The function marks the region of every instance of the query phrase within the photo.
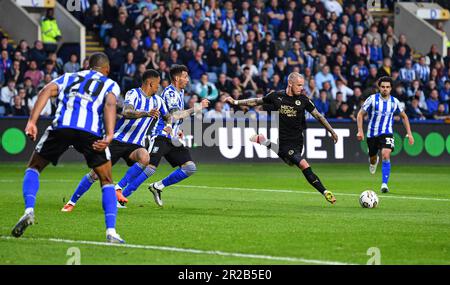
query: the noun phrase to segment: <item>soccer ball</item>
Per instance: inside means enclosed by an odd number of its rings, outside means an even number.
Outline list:
[[[367,190],[362,193],[361,194],[359,200],[360,205],[364,208],[374,208],[378,206],[379,201],[378,197],[374,191],[370,190]]]

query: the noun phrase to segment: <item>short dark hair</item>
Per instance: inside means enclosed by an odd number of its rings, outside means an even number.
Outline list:
[[[142,81],[144,82],[148,79],[159,78],[160,76],[159,72],[153,69],[149,69],[145,71],[142,76]]]
[[[380,87],[381,85],[381,83],[386,82],[390,83],[390,86],[393,87],[393,81],[391,77],[387,76],[384,76],[380,78],[379,79],[377,83],[377,86]]]
[[[174,65],[172,65],[169,71],[170,80],[173,81],[175,77],[176,76],[180,75],[183,71],[188,72],[188,68],[184,65],[180,65],[176,64]]]
[[[95,67],[99,68],[100,67],[104,67],[105,65],[109,65],[109,60],[108,56],[105,53],[101,52],[95,52],[97,53],[93,53],[89,58],[89,67],[91,68],[95,68]]]

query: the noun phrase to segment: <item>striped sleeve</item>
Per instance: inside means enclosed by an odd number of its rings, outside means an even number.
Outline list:
[[[179,101],[177,97],[177,95],[174,90],[168,89],[169,90],[165,90],[163,94],[163,98],[169,111],[173,110],[174,109],[179,109]]]
[[[138,94],[135,89],[131,89],[131,90],[127,92],[125,96],[124,105],[131,105],[136,106],[138,97]]]
[[[372,95],[368,97],[365,101],[362,108],[365,110],[363,111],[369,112],[372,108],[373,101],[374,99],[374,95]]]
[[[111,80],[112,82],[111,86],[108,88],[107,93],[113,93],[116,97],[117,99],[120,95],[120,91],[121,93],[119,85],[114,81]]]
[[[404,110],[401,103],[400,102],[397,98],[394,98],[395,106],[394,113],[402,113]]]
[[[158,102],[159,108],[160,113],[164,116],[168,114],[168,110],[164,101],[161,97],[158,96],[157,98]]]
[[[66,73],[58,77],[51,81],[51,83],[55,83],[58,87],[58,91],[59,91],[65,88],[65,85],[67,81],[66,78],[70,76],[70,73]]]

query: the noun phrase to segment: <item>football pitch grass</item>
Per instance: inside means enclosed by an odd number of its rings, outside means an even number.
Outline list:
[[[37,200],[35,225],[29,227],[21,239],[10,237],[11,229],[23,213],[22,180],[25,168],[24,163],[1,163],[0,168],[0,180],[2,187],[0,203],[0,264],[65,264],[71,257],[69,248],[74,247],[80,249],[80,264],[365,264],[378,249],[381,264],[450,264],[450,166],[396,165],[394,160],[390,184],[391,193],[381,194],[379,190],[381,179],[380,166],[375,176],[369,175],[367,164],[313,164],[313,169],[325,184],[337,197],[337,205],[331,205],[309,185],[297,168],[291,168],[280,162],[263,164],[212,164],[198,163],[198,171],[194,176],[163,191],[164,208],[158,208],[147,188],[147,182],[132,195],[127,209],[119,209],[117,230],[128,243],[124,246],[110,246],[105,243],[104,219],[101,204],[101,192],[98,182],[81,199],[72,213],[64,213],[59,210],[70,197],[82,176],[88,171],[83,163],[64,163],[57,167],[49,166],[40,177],[41,185]],[[379,208],[363,210],[358,203],[359,194],[366,189],[374,189],[380,197]],[[172,169],[164,162],[150,181],[155,181],[169,174]],[[114,180],[118,181],[127,169],[123,163],[113,167]]]

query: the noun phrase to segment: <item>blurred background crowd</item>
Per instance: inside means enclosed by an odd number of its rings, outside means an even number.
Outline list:
[[[354,120],[363,101],[376,91],[377,77],[388,75],[394,79],[393,95],[401,101],[411,120],[434,119],[438,120],[450,118],[448,114],[450,95],[450,60],[437,52],[436,46],[431,45],[428,54],[416,54],[404,35],[395,36],[391,19],[385,16],[375,20],[366,9],[366,1],[348,0],[290,0],[221,1],[209,0],[162,1],[146,0],[81,0],[81,11],[71,12],[85,26],[88,33],[95,36],[104,45],[111,62],[111,77],[120,84],[123,92],[140,85],[143,72],[150,68],[158,70],[161,75],[163,88],[170,84],[168,70],[172,64],[184,64],[189,68],[191,81],[185,93],[186,108],[204,98],[211,100],[210,110],[204,110],[208,118],[225,118],[233,107],[223,101],[228,96],[238,99],[261,97],[271,91],[285,89],[287,75],[294,70],[305,75],[305,93],[315,104],[318,110],[328,118]],[[34,105],[39,91],[44,85],[61,74],[88,68],[88,61],[73,54],[68,62],[62,62],[54,48],[39,41],[30,44],[22,40],[14,47],[0,33],[0,83],[1,89],[0,116],[26,116]],[[50,102],[41,115],[50,117],[56,110]],[[260,113],[260,108],[238,107],[247,112]],[[393,1],[385,0],[381,4],[393,10]],[[42,21],[51,20],[58,29],[50,11]],[[61,37],[57,32],[54,36],[58,41]],[[57,0],[66,5],[67,0]]]

